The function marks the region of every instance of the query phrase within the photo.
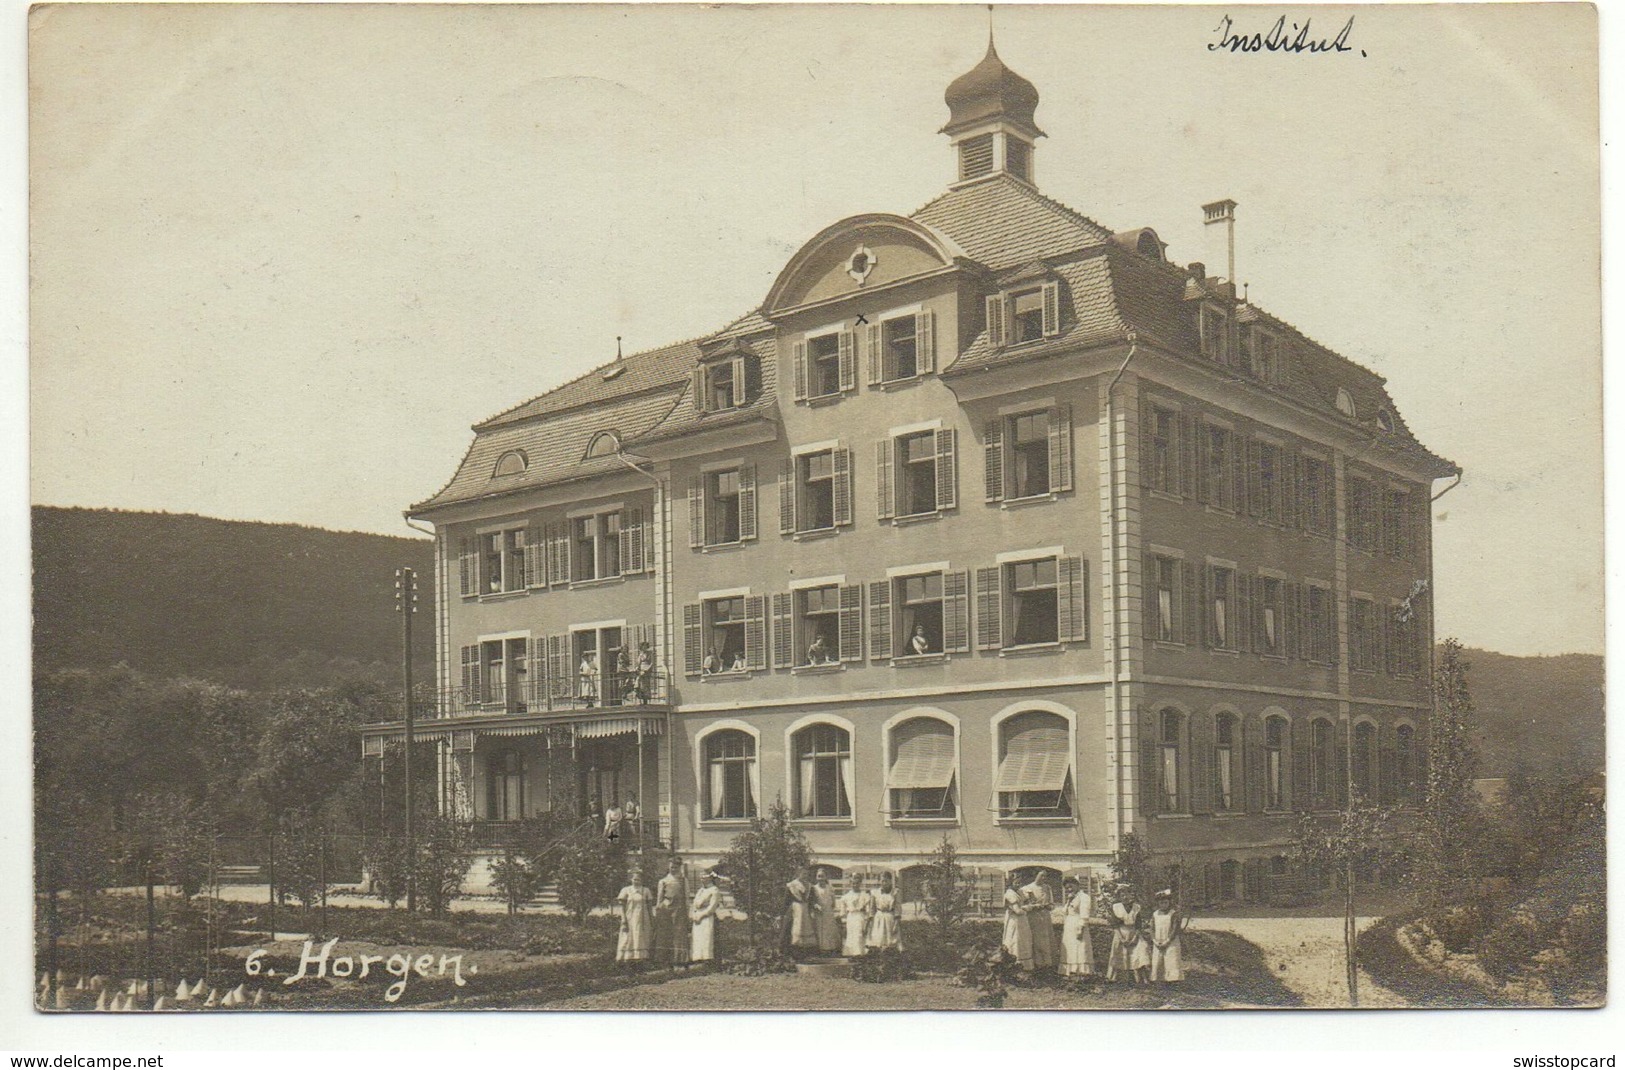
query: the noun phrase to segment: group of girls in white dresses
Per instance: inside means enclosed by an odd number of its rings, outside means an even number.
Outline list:
[[[1040,876],[1025,884],[1012,872],[1004,895],[1005,921],[1002,945],[1023,971],[1034,973],[1057,971],[1062,977],[1092,977],[1095,973],[1091,928],[1095,901],[1086,886],[1069,877],[1063,882],[1062,923],[1057,943],[1054,921],[1054,902]],[[1158,893],[1156,910],[1146,919],[1131,887],[1119,885],[1110,907],[1111,943],[1105,980],[1114,981],[1121,974],[1131,975],[1135,981],[1175,982],[1184,979],[1181,936],[1189,921],[1172,903],[1171,889]]]
[[[810,881],[811,873],[808,869],[786,886],[789,899],[789,943],[793,952],[858,957],[877,950],[902,948],[900,919],[901,903],[891,874],[882,874],[874,891],[866,890],[864,877],[856,873],[847,878],[847,891],[837,898],[826,871],[819,870],[816,881]]]

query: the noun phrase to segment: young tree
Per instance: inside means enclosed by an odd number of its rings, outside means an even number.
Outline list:
[[[1440,909],[1474,878],[1475,830],[1481,823],[1481,813],[1473,786],[1477,760],[1468,735],[1474,708],[1468,685],[1469,663],[1463,658],[1461,644],[1452,637],[1442,642],[1434,679],[1434,702],[1429,717],[1427,776],[1418,837],[1417,874],[1424,907],[1431,911]]]
[[[1300,813],[1294,832],[1292,854],[1299,863],[1338,873],[1344,889],[1344,930],[1346,978],[1351,1006],[1358,1006],[1358,973],[1356,907],[1356,875],[1389,866],[1402,856],[1402,846],[1396,831],[1397,814],[1393,810],[1351,802],[1350,806],[1333,818],[1323,818],[1311,813]]]
[[[425,820],[419,837],[415,873],[415,890],[434,917],[443,916],[460,890],[472,859],[473,849],[472,823],[441,815],[434,815]]]
[[[925,911],[937,926],[941,937],[946,941],[955,934],[970,905],[971,891],[964,878],[963,868],[957,859],[957,851],[946,833],[941,842],[926,858],[927,870],[924,881]]]
[[[748,914],[752,946],[764,922],[772,922],[768,932],[778,933],[782,926],[787,884],[812,861],[812,852],[803,834],[791,824],[789,809],[781,800],[776,800],[765,816],[754,819],[750,829],[736,836],[717,864],[717,868],[729,877],[735,901]]]
[[[626,851],[621,840],[611,841],[602,836],[590,836],[568,840],[560,851],[557,867],[558,894],[561,904],[580,922],[594,908],[610,905],[623,885],[628,871]]]

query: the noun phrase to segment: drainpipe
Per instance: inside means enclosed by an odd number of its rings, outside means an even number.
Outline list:
[[[660,654],[666,677],[667,707],[665,731],[668,774],[668,789],[665,804],[670,815],[670,850],[675,851],[677,844],[677,813],[674,799],[676,779],[674,728],[672,721],[673,673],[670,652],[675,645],[671,608],[669,495],[665,493],[661,480],[651,471],[637,462],[653,465],[647,458],[634,459],[625,452],[617,435],[614,457],[629,470],[647,479],[654,488],[661,538],[656,544],[657,556],[657,611],[665,640]]]
[[[1429,701],[1433,700],[1432,694],[1436,679],[1437,637],[1432,626],[1435,622],[1435,614],[1430,610],[1429,616],[1430,626],[1429,658],[1430,670],[1428,679]],[[1432,518],[1430,509],[1429,540],[1429,588],[1426,595],[1430,600],[1434,600],[1433,577],[1433,559]],[[1430,505],[1440,499],[1460,484],[1464,472],[1458,468],[1451,482],[1442,490],[1430,497]]]
[[[1122,678],[1120,665],[1124,638],[1119,632],[1122,604],[1120,576],[1123,563],[1119,541],[1119,506],[1117,480],[1118,464],[1117,454],[1115,389],[1137,353],[1137,333],[1131,330],[1127,335],[1129,350],[1106,390],[1108,441],[1108,476],[1111,490],[1108,517],[1112,564],[1111,575],[1113,618],[1109,625],[1112,630],[1112,655],[1109,667],[1109,682],[1112,708],[1113,734],[1119,748],[1118,783],[1115,789],[1118,793],[1117,838],[1119,847],[1124,829],[1122,798],[1123,777],[1121,771],[1124,765],[1119,730]]]

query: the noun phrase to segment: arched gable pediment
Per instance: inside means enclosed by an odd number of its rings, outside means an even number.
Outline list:
[[[905,217],[887,214],[870,214],[843,219],[812,238],[789,260],[773,285],[763,309],[768,314],[858,292],[951,266],[966,255],[944,234]]]

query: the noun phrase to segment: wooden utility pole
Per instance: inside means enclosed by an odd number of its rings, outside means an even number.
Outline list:
[[[402,654],[404,709],[404,789],[405,793],[404,834],[406,845],[406,900],[408,913],[415,912],[415,870],[416,852],[414,810],[414,763],[413,759],[414,723],[412,652],[412,622],[416,609],[417,595],[415,570],[406,566],[396,571],[396,608],[402,617]]]

